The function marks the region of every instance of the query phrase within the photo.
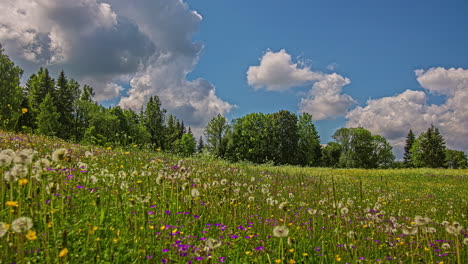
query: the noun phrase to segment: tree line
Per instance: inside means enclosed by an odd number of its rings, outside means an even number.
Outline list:
[[[19,85],[23,70],[13,63],[0,47],[0,128],[6,130],[29,132],[50,136],[54,136],[71,141],[104,146],[117,145],[127,146],[132,145],[144,146],[156,150],[164,150],[187,156],[196,152],[196,142],[190,127],[185,127],[184,122],[171,115],[167,115],[165,110],[161,107],[161,102],[157,96],[152,96],[139,113],[129,109],[122,109],[118,106],[110,108],[105,108],[93,100],[95,94],[92,87],[85,85],[81,87],[79,83],[72,78],[68,78],[62,70],[55,80],[46,68],[41,68],[35,73],[30,76],[24,86]]]
[[[82,86],[72,78],[68,78],[62,70],[55,80],[46,68],[41,68],[35,73],[31,75],[24,86],[19,85],[23,70],[14,64],[3,51],[0,45],[0,129],[35,133],[57,137],[76,142],[105,146],[116,145],[127,146],[132,145],[175,153],[184,156],[189,156],[196,153],[203,153],[236,162],[241,161],[249,161],[255,163],[265,163],[348,168],[433,167],[468,168],[467,159],[465,153],[446,148],[444,139],[437,128],[433,126],[416,138],[411,129],[407,138],[403,162],[396,162],[390,145],[386,139],[363,128],[340,128],[333,135],[334,141],[322,146],[311,115],[305,113],[298,115],[285,110],[270,114],[252,113],[228,122],[224,116],[218,115],[212,118],[204,130],[205,143],[202,137],[196,142],[190,127],[186,127],[183,122],[173,115],[168,115],[157,95],[151,96],[139,113],[129,109],[122,109],[118,106],[106,108],[94,101],[94,89],[87,85]]]

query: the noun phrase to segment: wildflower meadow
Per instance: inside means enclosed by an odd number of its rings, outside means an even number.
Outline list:
[[[244,163],[233,164],[203,156],[183,159],[158,151],[149,152],[136,145],[122,148],[83,146],[41,136],[0,132],[0,171],[2,183],[0,187],[0,263],[458,263],[468,263],[468,170],[430,169],[406,169],[384,170],[308,168],[303,167],[255,165]]]

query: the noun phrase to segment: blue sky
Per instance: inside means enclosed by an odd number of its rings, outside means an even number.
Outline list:
[[[285,109],[298,113],[305,111],[313,114],[323,143],[330,141],[332,133],[339,127],[361,126],[386,137],[395,148],[398,157],[401,153],[405,136],[411,127],[418,135],[432,123],[439,127],[446,137],[448,146],[468,152],[468,109],[463,102],[468,95],[468,1],[460,0],[354,0],[299,0],[295,1],[263,0],[222,1],[218,0],[142,0],[138,1],[114,0],[15,0],[0,3],[0,41],[11,58],[24,69],[26,77],[45,64],[54,73],[64,69],[69,76],[93,86],[100,101],[138,110],[154,93],[160,97],[164,107],[194,128],[195,133],[200,134],[209,119],[219,112],[232,119],[254,112],[270,113]]]
[[[421,85],[416,81],[414,70],[435,67],[443,67],[468,68],[468,1],[332,1],[328,0],[318,1],[242,1],[190,0],[189,5],[204,17],[195,39],[204,43],[205,47],[200,61],[195,69],[189,76],[203,76],[216,85],[219,97],[228,99],[239,107],[228,116],[234,117],[241,116],[251,112],[273,112],[283,108],[293,111],[298,110],[297,90],[280,93],[256,92],[246,83],[246,71],[249,66],[258,64],[259,59],[267,48],[276,51],[284,49],[293,56],[307,61],[312,68],[320,71],[329,72],[327,65],[335,65],[336,72],[351,79],[351,84],[344,89],[363,106],[367,99],[394,95],[407,89],[422,90]],[[344,125],[344,117],[333,120],[318,121],[318,128],[323,139],[328,140],[334,129]],[[438,103],[437,96],[431,96],[431,102]]]

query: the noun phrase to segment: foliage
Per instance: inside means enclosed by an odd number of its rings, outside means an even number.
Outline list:
[[[345,168],[386,168],[390,167],[395,157],[391,151],[392,148],[384,138],[378,135],[374,135],[369,131],[363,128],[341,128],[334,133],[333,138],[340,144],[342,149],[338,166]]]
[[[297,125],[298,138],[297,149],[298,153],[297,154],[298,164],[310,166],[316,166],[320,165],[322,153],[322,149],[320,143],[320,138],[314,124],[312,122],[312,116],[307,113],[303,113],[299,118]]]
[[[22,99],[23,101],[22,89],[20,86],[20,79],[24,71],[14,64],[4,52],[0,44],[0,128],[7,129],[16,129],[17,122],[22,113]]]
[[[193,155],[196,151],[196,141],[192,134],[188,133],[184,134],[183,134],[182,138],[175,141],[174,146],[175,153],[184,157],[187,157]]]
[[[61,129],[59,119],[60,116],[53,102],[52,95],[48,92],[44,99],[41,103],[39,107],[39,113],[37,119],[37,132],[49,136],[53,136],[57,135],[60,129]]]
[[[422,167],[439,168],[446,167],[446,163],[445,141],[439,131],[435,126],[431,125],[426,132],[422,133],[417,139],[413,145],[411,151],[414,167]]]
[[[335,142],[330,142],[322,149],[322,153],[321,160],[322,166],[329,167],[338,167],[342,150],[342,148],[340,144]]]
[[[410,129],[408,134],[407,136],[406,143],[404,149],[404,161],[403,161],[406,167],[410,168],[413,167],[413,161],[411,151],[413,145],[415,140],[415,136],[412,130]]]
[[[446,155],[446,163],[448,167],[448,168],[457,169],[467,169],[468,167],[468,161],[467,157],[463,151],[459,151],[450,149],[445,149]]]
[[[214,156],[219,157],[223,157],[226,150],[225,138],[226,134],[229,129],[228,121],[225,117],[219,114],[212,118],[207,125],[205,129],[204,133],[206,140],[206,147]]]
[[[150,141],[155,147],[159,148],[164,147],[164,140],[165,136],[164,129],[164,119],[166,110],[161,108],[161,104],[160,100],[158,96],[152,96],[147,104],[144,113],[144,118],[147,129],[150,135]]]

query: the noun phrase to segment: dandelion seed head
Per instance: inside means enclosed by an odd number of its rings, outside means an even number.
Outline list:
[[[50,162],[49,160],[45,158],[40,158],[42,159],[37,160],[34,164],[35,167],[39,169],[44,169],[50,167]]]
[[[2,153],[0,153],[0,167],[9,167],[11,165],[12,159],[10,156]]]
[[[415,221],[416,225],[420,226],[428,224],[430,221],[431,220],[427,217],[423,217],[418,215],[416,217],[415,215],[414,223]]]
[[[443,243],[441,246],[441,247],[443,250],[447,250],[451,248],[450,244],[448,243]]]
[[[289,229],[285,226],[275,226],[273,230],[273,235],[276,237],[287,237],[289,233]]]
[[[52,160],[56,162],[60,162],[60,161],[64,160],[67,153],[67,150],[65,148],[61,148],[56,150],[52,153]]]
[[[14,163],[24,165],[30,165],[32,162],[34,155],[35,152],[33,150],[29,149],[25,149],[23,150],[17,151],[13,160]]]
[[[343,207],[342,209],[341,207],[341,214],[345,215],[348,214],[349,210],[347,207]]]
[[[29,230],[33,227],[33,222],[31,218],[27,217],[19,217],[12,222],[11,226],[12,230],[18,233],[22,233]]]
[[[7,232],[9,228],[9,225],[3,222],[0,222],[0,237],[3,237]]]
[[[282,202],[278,207],[280,210],[287,211],[288,209],[288,202]]]
[[[191,193],[192,197],[199,197],[200,195],[200,193],[198,189],[194,188],[191,190]]]

